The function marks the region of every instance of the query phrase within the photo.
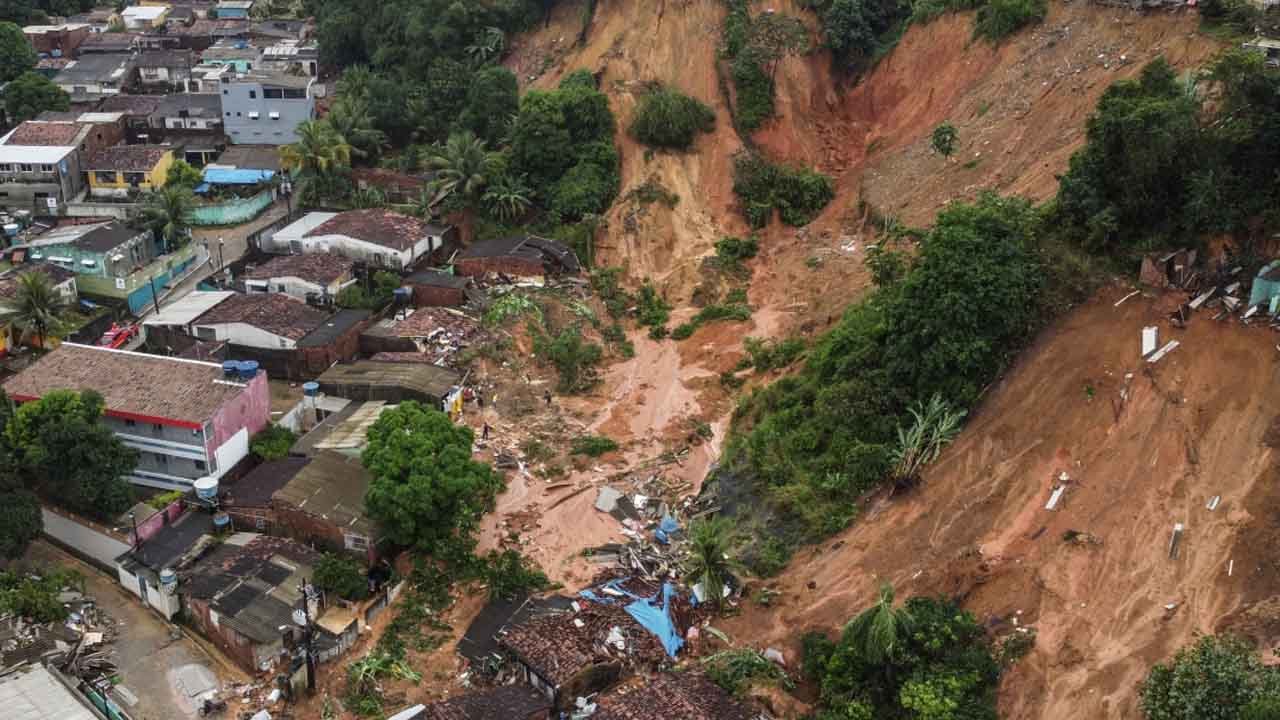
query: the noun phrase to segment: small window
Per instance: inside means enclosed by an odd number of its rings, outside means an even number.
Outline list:
[[[125,422],[126,427],[136,427],[136,421],[131,419],[126,419]]]
[[[256,91],[254,90],[249,90],[248,93],[250,99],[255,99],[257,98]]]
[[[168,456],[158,453],[154,453],[154,457],[157,464],[167,466],[168,462]]]
[[[250,111],[248,115],[249,119],[259,119],[260,115],[260,113],[256,111]]]
[[[305,89],[283,89],[283,95],[284,99],[306,99],[307,95]]]
[[[32,164],[20,164],[20,168],[22,172],[33,172],[34,168]]]
[[[266,519],[260,515],[255,518],[255,528],[259,530],[264,530],[266,527]]]
[[[241,117],[242,115],[243,114],[239,111],[237,111],[236,114],[237,117]]]
[[[282,349],[283,348],[287,347],[287,342],[284,338],[280,338],[279,341],[279,345]]]
[[[225,115],[228,117],[232,116],[231,115],[231,111],[226,111]]]
[[[14,170],[13,165],[9,164],[0,164],[0,172],[10,172]]]
[[[195,460],[194,463],[195,469],[199,471],[203,471],[206,469],[206,465],[205,461],[199,460]]]
[[[51,164],[43,164],[40,166],[41,172],[50,173],[54,172],[54,166]]]
[[[153,432],[162,433],[164,429],[162,424],[154,423],[153,422],[152,427]]]
[[[225,95],[229,95],[229,90],[225,89],[223,91],[224,96]]]
[[[281,89],[277,88],[263,88],[263,95],[264,99],[283,99],[283,93]]]
[[[281,293],[283,293],[287,292],[287,288],[285,284],[278,284],[277,287],[277,291]]]

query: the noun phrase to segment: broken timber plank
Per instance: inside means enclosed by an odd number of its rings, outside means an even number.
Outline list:
[[[1172,340],[1157,351],[1148,358],[1148,363],[1156,363],[1166,355],[1171,352],[1179,346],[1180,342],[1176,340]]]
[[[1064,485],[1058,485],[1053,492],[1044,509],[1050,511],[1054,510],[1065,492],[1066,486]]]
[[[1171,537],[1170,543],[1169,554],[1169,559],[1176,559],[1178,555],[1179,543],[1184,531],[1184,527],[1182,523],[1175,523]]]
[[[1194,310],[1198,309],[1213,296],[1217,288],[1215,287],[1206,291],[1192,300],[1189,304],[1190,308]]]
[[[1134,291],[1126,295],[1116,302],[1112,307],[1119,307],[1123,303],[1134,296],[1140,294],[1140,290],[1134,290]]]

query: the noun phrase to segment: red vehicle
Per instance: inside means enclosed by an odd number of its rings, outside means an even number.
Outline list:
[[[113,323],[110,329],[103,335],[99,341],[99,346],[118,349],[122,347],[137,336],[139,332],[139,326],[132,324],[121,326],[117,324]]]

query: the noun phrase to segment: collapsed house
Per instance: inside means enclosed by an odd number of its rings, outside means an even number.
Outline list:
[[[505,685],[426,705],[417,705],[393,716],[390,720],[493,720],[499,718],[506,720],[551,720],[552,705],[544,696],[527,686],[517,685]]]
[[[612,692],[601,696],[597,702],[597,711],[591,716],[592,720],[652,720],[656,718],[679,718],[683,720],[755,720],[759,715],[699,672],[665,672],[652,681],[628,692]]]
[[[368,327],[360,338],[360,349],[368,355],[376,356],[382,353],[398,353],[394,356],[384,356],[380,359],[407,359],[413,354],[419,355],[427,362],[438,365],[449,365],[462,350],[484,342],[490,337],[478,320],[462,312],[444,307],[422,307],[415,309],[407,309]]]
[[[482,241],[473,244],[454,258],[454,266],[457,274],[465,276],[484,276],[490,273],[515,278],[530,278],[539,279],[549,275],[577,274],[581,269],[580,261],[572,249],[560,242],[532,235],[526,235]]]
[[[568,708],[579,698],[596,693],[612,685],[626,674],[638,670],[653,670],[669,662],[683,646],[684,628],[691,625],[691,606],[669,583],[656,584],[639,578],[630,577],[611,580],[592,590],[583,590],[565,611],[543,613],[500,630],[497,639],[498,647],[515,662],[518,677],[538,690],[559,709]]]
[[[1195,249],[1182,249],[1177,251],[1147,253],[1142,258],[1139,276],[1140,283],[1150,287],[1160,288],[1183,287],[1192,279],[1197,255]]]

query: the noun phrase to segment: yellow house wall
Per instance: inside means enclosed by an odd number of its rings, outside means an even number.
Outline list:
[[[141,185],[141,189],[154,189],[163,187],[166,183],[168,171],[175,161],[174,154],[170,151],[165,153],[153,168],[146,174],[146,178]],[[89,185],[91,189],[126,189],[130,187],[124,180],[124,173],[119,172],[115,173],[115,181],[110,183],[99,181],[97,172],[91,171],[88,174]]]

